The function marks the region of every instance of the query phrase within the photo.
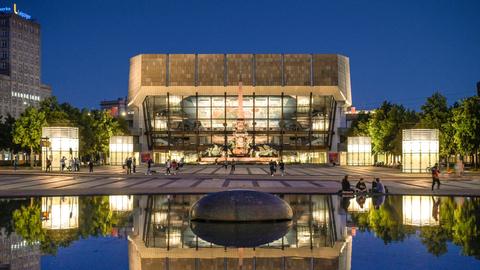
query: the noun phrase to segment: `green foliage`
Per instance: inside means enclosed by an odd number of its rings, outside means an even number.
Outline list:
[[[463,254],[470,256],[474,256],[478,259],[480,259],[480,198],[473,198],[465,200],[462,205],[455,210],[454,215],[456,221],[453,227],[453,242],[458,245],[462,246],[462,250]]]
[[[55,97],[51,97],[44,100],[40,103],[40,111],[44,112],[49,126],[75,126],[79,127],[79,151],[81,156],[95,156],[99,153],[107,154],[109,145],[109,138],[113,135],[122,135],[128,133],[128,126],[124,119],[113,119],[108,112],[96,110],[90,111],[86,109],[80,110],[67,103],[59,104]]]
[[[447,242],[449,239],[448,235],[443,227],[439,226],[425,226],[420,229],[420,237],[422,242],[427,248],[428,252],[438,257],[446,253],[447,251]]]
[[[480,198],[464,198],[462,203],[457,204],[452,197],[443,197],[436,200],[440,200],[439,219],[439,225],[435,226],[428,226],[417,228],[420,232],[419,236],[422,242],[430,253],[436,256],[441,256],[447,252],[448,242],[452,242],[462,248],[462,254],[469,256],[474,256],[480,260]],[[411,226],[406,226],[402,225],[402,196],[396,196],[394,197],[388,197],[383,205],[378,210],[372,209],[367,213],[352,213],[352,219],[360,231],[368,230],[373,232],[387,244],[396,241],[402,241],[410,234],[415,233],[415,228]]]
[[[435,129],[439,129],[439,135],[440,155],[446,157],[447,157],[455,152],[456,146],[454,142],[454,136],[455,130],[452,125],[453,118],[452,115],[452,110],[448,106],[446,97],[445,97],[438,92],[435,92],[431,97],[427,98],[426,102],[421,108],[420,121],[418,127],[420,128]]]
[[[466,155],[473,154],[479,149],[480,145],[480,97],[471,97],[461,101],[458,106],[453,109],[453,127],[455,131],[454,140],[460,153]]]
[[[407,109],[401,105],[393,104],[385,101],[380,108],[374,111],[369,122],[368,128],[369,134],[372,139],[372,149],[374,153],[389,153],[397,155],[401,154],[402,133],[401,130],[414,127],[418,121],[418,115],[413,111]]]
[[[431,97],[427,98],[425,104],[421,106],[420,121],[420,127],[430,129],[437,129],[441,130],[444,123],[446,123],[449,116],[449,109],[447,103],[447,99],[442,95],[438,92],[435,92]]]
[[[8,114],[7,117],[0,116],[0,149],[6,149],[10,150],[17,151],[19,150],[13,142],[13,136],[12,136],[15,120],[12,116]]]
[[[79,233],[82,238],[86,238],[89,236],[102,236],[106,235],[111,232],[112,226],[112,213],[109,206],[109,200],[108,196],[89,196],[87,197],[82,197],[80,200],[80,216],[82,217],[82,221],[80,224]]]
[[[6,232],[9,235],[12,231],[13,233],[14,229],[12,220],[12,216],[15,210],[17,210],[21,208],[21,206],[27,206],[27,202],[24,200],[17,200],[3,199],[5,200],[0,200],[0,228],[4,228]]]
[[[370,118],[370,114],[364,113],[359,113],[356,119],[352,121],[351,128],[349,132],[349,136],[369,136],[369,128],[368,130]]]
[[[33,203],[28,206],[22,206],[18,209],[13,212],[13,220],[14,228],[16,233],[21,236],[30,244],[39,241],[41,242],[45,240],[45,231],[42,227],[41,216],[41,209],[39,203]]]
[[[45,113],[40,111],[33,107],[28,107],[20,117],[15,123],[13,127],[13,142],[25,148],[30,149],[30,163],[32,167],[33,165],[34,152],[40,150],[40,144],[41,138],[42,128],[46,123]]]
[[[401,208],[401,197],[387,197],[384,204],[382,204],[378,210],[371,210],[369,213],[369,227],[377,236],[383,240],[385,244],[398,241],[403,241],[408,235],[413,233],[413,230],[409,227],[404,226],[403,223]]]

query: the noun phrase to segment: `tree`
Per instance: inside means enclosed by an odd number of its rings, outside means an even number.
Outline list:
[[[17,150],[18,152],[18,147],[13,143],[13,139],[12,135],[14,123],[15,123],[15,119],[9,114],[4,118],[3,116],[0,116],[0,149],[10,150],[14,151]]]
[[[424,105],[421,106],[420,121],[419,123],[421,128],[436,129],[442,129],[442,125],[447,122],[449,115],[449,109],[447,103],[447,99],[442,95],[438,92],[436,92],[430,97],[428,97]]]
[[[402,206],[402,199],[401,195],[396,197],[387,197],[384,204],[382,204],[378,210],[371,209],[369,213],[369,222],[368,220],[369,227],[377,236],[383,240],[385,244],[397,241],[403,241],[406,237],[414,232],[412,228],[403,225],[401,204]]]
[[[22,236],[24,240],[31,244],[35,242],[40,241],[40,242],[45,240],[45,231],[42,227],[41,216],[41,211],[39,203],[34,201],[28,206],[22,206],[18,209],[13,212],[13,222],[15,231],[18,235]]]
[[[79,228],[79,233],[82,238],[86,238],[89,236],[102,236],[106,235],[111,231],[112,225],[112,212],[110,211],[109,200],[108,196],[89,196],[87,197],[82,197],[80,201],[80,214],[82,217],[82,221]]]
[[[398,155],[401,154],[402,130],[404,129],[413,127],[418,121],[418,117],[414,111],[407,109],[401,105],[393,104],[385,101],[380,108],[376,109],[371,116],[368,126],[369,134],[372,139],[372,149],[374,153],[386,153]]]
[[[96,153],[101,153],[105,155],[108,153],[109,147],[109,139],[120,131],[120,127],[117,121],[106,111],[92,111],[92,116],[93,120],[92,124],[93,138],[92,136],[93,142],[93,148],[92,150]]]
[[[439,146],[440,156],[447,158],[447,169],[449,165],[448,160],[449,156],[455,153],[456,146],[453,140],[455,131],[452,125],[453,119],[452,114],[452,110],[448,107],[446,98],[438,92],[435,92],[431,97],[427,98],[425,104],[421,106],[420,121],[418,127],[420,128],[435,129],[439,129]]]
[[[46,125],[45,113],[40,111],[33,107],[28,107],[16,122],[15,122],[13,130],[13,142],[20,145],[25,148],[30,149],[30,166],[33,166],[34,151],[38,151],[40,146],[42,127]]]
[[[350,136],[369,136],[369,132],[368,127],[370,119],[370,114],[361,112],[357,116],[357,118],[352,121],[351,127],[349,133]]]
[[[447,245],[447,241],[449,240],[448,234],[442,226],[425,226],[420,229],[420,235],[421,241],[427,248],[428,252],[438,257],[444,254],[448,251]]]
[[[480,259],[480,198],[469,198],[471,199],[465,200],[463,204],[455,209],[454,216],[456,221],[453,227],[453,242],[456,244],[461,246],[463,254],[470,256],[475,256],[475,258]]]
[[[480,146],[480,97],[471,97],[461,101],[458,106],[453,109],[453,127],[455,131],[454,140],[460,153],[464,155],[473,155],[475,162],[475,168],[478,168],[478,153]]]

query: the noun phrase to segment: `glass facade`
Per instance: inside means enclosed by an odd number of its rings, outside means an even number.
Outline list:
[[[326,163],[328,150],[336,151],[338,138],[334,129],[342,122],[334,119],[344,117],[340,110],[351,105],[349,57],[332,54],[149,54],[134,56],[130,61],[128,109],[135,115],[133,125],[138,131],[143,152],[150,151],[155,163],[181,157],[187,162],[198,162],[213,163],[216,158],[235,159],[240,162],[267,162],[271,159],[307,163]]]
[[[331,130],[332,112],[335,105],[333,96],[294,96],[288,95],[264,96],[248,95],[243,97],[243,112],[239,113],[239,96],[203,96],[197,95],[181,96],[168,93],[163,96],[147,96],[143,103],[146,129],[151,149],[162,152],[175,151],[189,152],[201,159],[207,157],[220,157],[225,155],[234,156],[232,149],[239,115],[243,115],[241,120],[246,128],[249,157],[281,157],[286,156],[285,160],[289,162],[300,161],[302,151],[321,152],[327,149]],[[317,156],[317,160],[324,159]]]
[[[165,195],[148,196],[146,211],[144,222],[143,240],[146,246],[150,248],[161,248],[170,249],[174,248],[195,249],[205,249],[222,247],[206,241],[197,236],[192,230],[190,224],[189,209],[204,195],[179,195],[175,196]],[[324,195],[283,195],[282,199],[289,203],[292,208],[294,215],[294,220],[293,225],[283,237],[270,243],[257,248],[278,249],[301,248],[312,250],[325,247],[333,247],[336,237],[334,229],[335,223],[332,213],[333,204],[330,196]]]
[[[65,162],[66,168],[72,166],[72,163],[75,158],[78,158],[79,140],[77,127],[42,127],[42,170],[46,169],[47,157],[51,162],[51,169],[54,171],[61,170],[61,160],[64,156],[66,160]]]
[[[402,149],[403,156],[402,157],[403,164],[402,169],[403,172],[411,173],[430,172],[427,168],[435,166],[439,159],[439,135],[437,129],[406,129],[408,130],[403,130]]]
[[[371,142],[371,137],[347,137],[347,165],[352,166],[367,166],[372,165]]]

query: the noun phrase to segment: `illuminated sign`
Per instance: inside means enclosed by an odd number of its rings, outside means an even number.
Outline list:
[[[14,13],[19,16],[28,20],[30,20],[32,18],[31,15],[28,14],[18,9],[17,8],[16,4],[14,2],[13,9],[13,13]],[[6,13],[10,13],[12,12],[12,8],[8,7],[1,7],[0,10],[0,12]]]

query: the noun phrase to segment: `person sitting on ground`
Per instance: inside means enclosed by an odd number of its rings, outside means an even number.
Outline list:
[[[378,178],[374,178],[371,184],[371,190],[369,191],[374,192],[378,192],[376,191],[377,189],[377,184],[376,179]]]
[[[385,187],[382,182],[381,184],[379,177],[375,179],[376,185],[376,189],[372,192],[382,193],[386,193],[386,191]]]
[[[350,182],[348,180],[348,175],[344,175],[346,176],[342,179],[342,191],[352,191],[350,184]]]
[[[367,187],[365,183],[363,178],[360,178],[359,182],[357,182],[356,187],[357,192],[365,192],[367,191]]]

